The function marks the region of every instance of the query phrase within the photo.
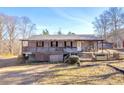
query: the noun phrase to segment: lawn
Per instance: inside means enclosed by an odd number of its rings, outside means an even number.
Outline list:
[[[83,85],[88,85],[86,84],[95,85],[102,85],[107,84],[105,85],[116,84],[124,84],[124,74],[123,74],[116,70],[106,65],[107,63],[111,63],[113,65],[118,65],[120,64],[124,66],[123,60],[122,62],[114,61],[110,62],[102,61],[104,62],[98,61],[100,62],[82,62],[80,67],[78,67],[75,65],[72,66],[61,63],[55,64],[41,63],[27,64],[16,66],[6,67],[0,68],[0,84],[32,84],[49,85],[47,84],[54,85],[66,85],[73,84],[78,85],[76,84]]]
[[[64,66],[66,67],[62,66],[62,67],[59,65],[50,69],[50,71],[46,73],[46,77],[44,78],[39,79],[37,82],[40,84],[65,84],[63,85],[70,84],[90,84],[94,85],[99,84],[124,84],[124,75],[110,67],[106,66],[107,65],[100,63],[102,62],[93,62],[95,63],[90,62],[86,62],[81,64],[81,67],[71,66]]]

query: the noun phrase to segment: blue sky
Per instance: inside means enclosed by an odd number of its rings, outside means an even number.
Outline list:
[[[31,7],[25,8],[20,7],[22,8],[12,7],[14,8],[10,7],[12,8],[0,8],[0,13],[2,13],[14,16],[26,16],[30,18],[32,22],[36,24],[37,26],[37,31],[36,33],[38,34],[42,33],[42,30],[47,28],[49,30],[50,34],[56,34],[59,29],[61,28],[62,33],[66,34],[70,31],[75,33],[78,34],[93,34],[94,32],[93,26],[92,23],[93,22],[95,17],[99,16],[103,11],[107,9],[108,8],[102,8],[104,7],[98,8],[93,7],[88,8],[80,7],[82,8],[77,7],[73,7],[65,8],[67,7],[60,8],[54,7],[50,8],[40,7],[42,8],[34,7],[36,8]]]

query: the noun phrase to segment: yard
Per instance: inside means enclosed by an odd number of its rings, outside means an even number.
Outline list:
[[[111,67],[107,66],[106,64],[110,63],[111,65],[119,67],[122,69],[124,69],[124,62],[122,61],[102,61],[104,62],[98,61],[100,62],[83,62],[81,63],[81,67],[77,67],[76,65],[71,66],[61,63],[56,64],[40,63],[24,64],[12,66],[4,67],[0,68],[0,84],[21,84],[36,84],[45,85],[43,84],[60,85],[76,84],[82,85],[91,84],[89,85],[106,84],[108,85],[113,84],[124,84],[124,74],[116,70]]]

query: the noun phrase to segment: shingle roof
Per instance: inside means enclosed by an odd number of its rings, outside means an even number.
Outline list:
[[[29,38],[24,40],[102,40],[102,39],[97,37],[93,35],[34,35]]]

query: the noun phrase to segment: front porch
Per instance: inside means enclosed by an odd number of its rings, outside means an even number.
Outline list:
[[[29,52],[33,53],[36,52],[42,52],[40,53],[48,52],[53,53],[51,52],[56,52],[71,53],[86,52],[93,52],[98,51],[99,47],[101,49],[103,49],[103,41],[28,41],[22,41],[22,53]],[[39,43],[39,42],[40,42],[40,46]]]

